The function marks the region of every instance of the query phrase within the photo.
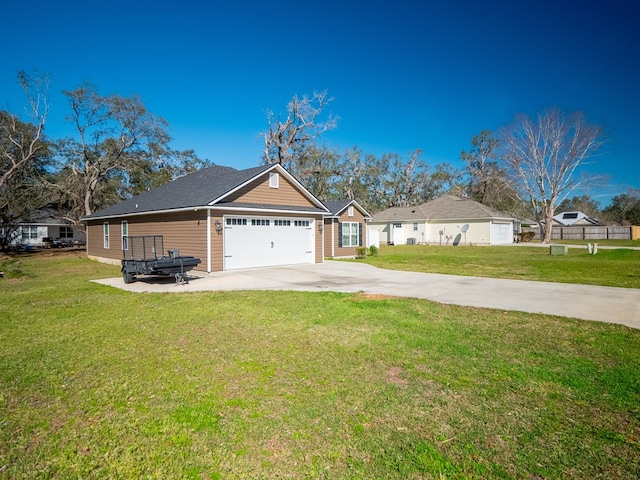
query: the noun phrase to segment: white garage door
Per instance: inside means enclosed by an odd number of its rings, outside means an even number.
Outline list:
[[[314,220],[297,218],[256,216],[224,216],[224,270],[306,263],[314,263]]]
[[[491,245],[502,244],[509,244],[513,242],[513,228],[511,223],[491,223]]]

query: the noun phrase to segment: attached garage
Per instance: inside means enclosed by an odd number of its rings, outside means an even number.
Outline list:
[[[211,272],[247,268],[309,263],[321,263],[323,259],[323,217],[330,213],[326,206],[314,196],[280,165],[273,164],[240,171],[229,167],[213,166],[190,174],[85,217],[87,225],[87,253],[90,258],[109,263],[119,264],[126,244],[124,236],[163,235],[165,248],[179,250],[181,255],[194,256],[202,260],[196,270]]]
[[[313,218],[262,216],[243,216],[229,215],[224,217],[223,249],[224,253],[224,270],[306,263],[315,263],[315,226]]]

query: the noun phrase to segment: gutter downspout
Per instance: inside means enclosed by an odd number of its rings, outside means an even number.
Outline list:
[[[207,273],[211,273],[211,210],[207,209],[207,237]]]
[[[331,257],[335,259],[335,219],[331,217]]]

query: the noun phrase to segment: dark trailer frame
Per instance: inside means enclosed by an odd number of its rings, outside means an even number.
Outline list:
[[[135,281],[137,275],[175,276],[176,282],[187,281],[186,273],[202,262],[200,259],[192,256],[180,256],[179,250],[167,250],[168,255],[164,256],[164,244],[162,235],[151,235],[147,236],[123,236],[123,258],[121,262],[121,270],[124,282],[128,284]]]

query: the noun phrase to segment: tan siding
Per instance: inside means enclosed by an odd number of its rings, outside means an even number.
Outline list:
[[[182,256],[194,256],[199,258],[203,261],[196,269],[201,270],[206,270],[206,256],[207,252],[206,245],[206,210],[195,212],[182,212],[154,215],[149,215],[133,217],[129,220],[129,235],[133,236],[140,235],[163,235],[164,246],[165,250],[172,249],[179,249]]]
[[[294,185],[281,175],[279,179],[279,189],[269,187],[269,176],[268,173],[248,184],[224,200],[245,203],[273,205],[287,205],[307,207],[317,207],[313,203],[304,196]]]
[[[211,271],[222,271],[224,266],[223,261],[223,237],[224,227],[223,216],[225,212],[211,211],[211,256],[212,254],[211,263]],[[219,221],[222,228],[220,232],[216,232],[215,221]]]
[[[207,213],[204,209],[197,212],[183,212],[143,215],[128,218],[128,228],[130,236],[148,235],[163,235],[165,250],[172,249],[179,249],[181,255],[191,255],[200,258],[202,262],[195,270],[207,271]],[[110,219],[109,223],[110,227],[110,249],[103,249],[103,221],[89,221],[87,228],[87,252],[90,257],[118,262],[122,258],[121,243],[121,219]],[[219,234],[214,226],[217,219],[223,227],[223,215],[243,215],[240,211],[220,211],[212,210],[210,219],[211,231],[211,271],[223,271],[223,237],[224,227]],[[323,239],[322,233],[318,230],[317,225],[322,222],[322,215],[290,214],[286,216],[304,218],[315,218],[316,223],[315,238],[315,263],[322,263],[323,259],[322,243]]]
[[[315,263],[321,263],[324,261],[323,250],[323,233],[319,231],[318,225],[322,225],[323,219],[322,215],[315,217]]]
[[[324,221],[324,257],[332,257],[333,255],[332,242],[336,235],[332,235],[336,228],[334,219],[330,218],[326,218]]]
[[[182,256],[195,256],[201,259],[202,263],[196,268],[200,270],[206,270],[206,210],[195,212],[181,212],[165,214],[153,214],[127,218],[129,236],[152,235],[163,235],[164,250],[173,249],[179,249]],[[89,256],[118,260],[122,258],[121,241],[121,219],[109,219],[110,249],[103,249],[103,221],[89,221],[87,232],[88,243],[87,252]]]
[[[348,216],[348,209],[338,218],[339,222],[355,222],[359,223],[362,229],[362,246],[367,246],[367,226],[365,222],[363,214],[356,208],[354,208],[354,215],[351,217]],[[334,236],[334,257],[349,256],[355,256],[357,247],[339,247],[339,226],[338,222],[334,222],[333,226]]]
[[[109,225],[110,249],[104,249],[103,226],[104,221],[92,221],[87,224],[87,254],[90,256],[120,260],[122,257],[121,243],[120,242],[121,233],[120,222],[112,221],[108,221]]]

